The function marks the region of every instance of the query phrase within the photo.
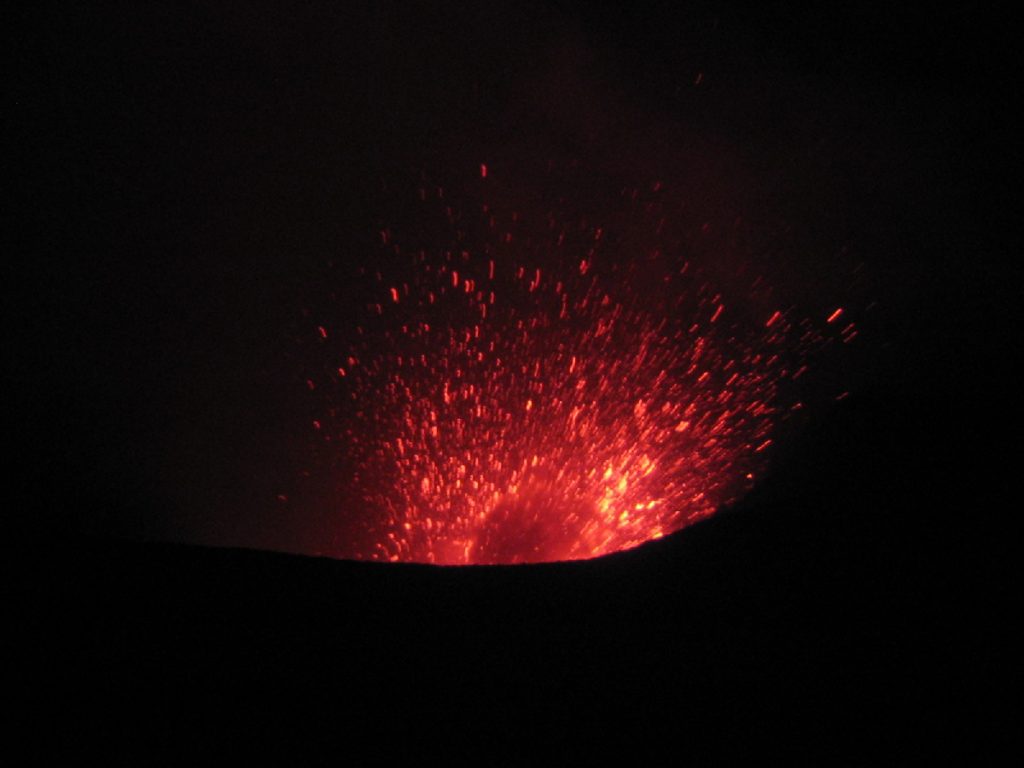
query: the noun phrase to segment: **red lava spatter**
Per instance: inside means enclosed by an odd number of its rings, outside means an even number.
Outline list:
[[[475,191],[458,195],[423,184],[417,205],[428,225],[385,228],[360,275],[367,295],[354,326],[316,327],[332,358],[316,387],[330,391],[331,406],[315,426],[351,468],[341,482],[358,497],[360,534],[339,554],[352,558],[449,564],[521,563],[589,558],[636,546],[704,518],[743,493],[762,469],[780,415],[800,404],[780,401],[780,384],[805,372],[807,351],[822,341],[815,324],[795,318],[792,309],[772,305],[772,291],[759,276],[738,280],[727,296],[688,255],[684,244],[663,234],[668,208],[653,195],[661,185],[622,192],[620,214],[599,220],[554,202],[537,214],[489,202],[486,189],[495,176],[482,165]]]

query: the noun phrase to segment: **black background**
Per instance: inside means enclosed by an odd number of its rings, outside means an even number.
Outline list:
[[[11,485],[6,514],[27,556],[19,568],[37,617],[23,627],[49,661],[32,669],[43,708],[66,699],[63,723],[99,688],[129,704],[137,698],[205,700],[210,692],[256,688],[360,703],[359,728],[383,725],[389,750],[416,724],[441,722],[436,739],[516,732],[523,741],[645,726],[650,740],[682,738],[699,711],[719,725],[801,723],[841,755],[886,733],[910,744],[964,744],[977,724],[998,735],[1015,712],[993,704],[1020,681],[1020,662],[1007,628],[1017,609],[1011,510],[1020,268],[1012,262],[1010,173],[1020,153],[1008,120],[1019,75],[1005,18],[967,11],[818,9],[768,4],[752,14],[704,4],[643,3],[612,12],[569,3],[499,3],[482,9],[395,3],[289,8],[253,2],[227,9],[205,7],[34,10],[15,18],[8,172],[17,206],[8,208],[4,323]],[[300,467],[292,424],[306,415],[294,400],[299,313],[326,260],[342,258],[375,232],[377,180],[423,167],[475,166],[508,149],[601,158],[611,173],[672,171],[707,182],[706,206],[732,206],[783,230],[793,273],[828,274],[839,252],[865,262],[882,312],[850,398],[814,417],[777,457],[773,473],[738,508],[670,538],[602,562],[512,569],[435,571],[153,543],[159,541],[312,553],[326,528],[318,513],[284,515],[267,502]],[[151,750],[183,741],[172,733]]]

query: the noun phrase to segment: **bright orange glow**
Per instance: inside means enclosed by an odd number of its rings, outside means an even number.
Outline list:
[[[822,338],[809,323],[794,323],[771,303],[770,292],[758,276],[726,295],[664,230],[664,209],[637,201],[640,192],[627,189],[622,202],[633,216],[629,226],[564,214],[557,207],[535,216],[488,201],[455,205],[454,195],[423,188],[424,214],[448,233],[438,242],[388,229],[380,234],[381,255],[367,260],[391,270],[386,278],[376,267],[364,270],[367,296],[359,328],[331,333],[350,340],[328,363],[334,394],[328,408],[331,443],[349,468],[338,483],[358,493],[360,533],[342,546],[344,557],[453,564],[530,562],[587,558],[625,549],[678,530],[737,498],[763,470],[779,415],[797,407],[781,400],[780,383],[806,372],[805,352]]]

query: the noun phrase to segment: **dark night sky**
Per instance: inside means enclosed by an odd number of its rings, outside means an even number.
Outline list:
[[[13,243],[14,296],[5,304],[6,374],[14,383],[13,432],[29,519],[51,534],[115,534],[314,552],[328,524],[322,511],[283,514],[269,499],[294,488],[303,446],[294,425],[307,417],[299,397],[301,310],[315,300],[326,260],[354,260],[383,215],[378,183],[424,169],[456,174],[484,160],[511,168],[519,156],[583,157],[613,177],[666,175],[701,186],[700,202],[710,213],[740,211],[776,253],[778,272],[802,301],[801,286],[840,292],[844,259],[867,263],[865,296],[885,309],[854,379],[867,390],[909,399],[924,379],[967,400],[992,389],[978,381],[1000,357],[990,339],[1010,336],[1008,315],[1020,292],[997,271],[1006,209],[997,171],[1018,152],[1001,126],[1011,77],[1000,20],[966,12],[817,10],[770,4],[752,15],[704,4],[652,3],[601,11],[582,3],[508,3],[471,9],[420,3],[310,4],[297,9],[261,3],[215,7],[68,9],[34,12],[14,47],[20,74],[9,102],[17,152],[11,163],[19,204]],[[951,436],[969,419],[951,413]]]

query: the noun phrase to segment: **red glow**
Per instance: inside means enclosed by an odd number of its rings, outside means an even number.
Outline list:
[[[758,277],[727,294],[686,257],[686,248],[663,232],[665,219],[661,208],[637,202],[639,191],[627,189],[622,198],[636,207],[629,228],[553,209],[534,216],[489,202],[458,205],[435,189],[423,188],[419,196],[428,211],[439,211],[451,242],[423,242],[420,234],[407,241],[396,227],[381,234],[381,256],[367,260],[393,270],[386,278],[374,267],[366,271],[366,304],[358,335],[327,364],[335,394],[322,428],[348,468],[338,482],[358,494],[359,530],[341,551],[345,557],[454,564],[531,562],[587,558],[626,549],[678,530],[737,498],[763,470],[779,415],[797,407],[780,399],[780,384],[805,373],[804,352],[821,338],[808,324],[795,324],[768,303],[771,292]]]

